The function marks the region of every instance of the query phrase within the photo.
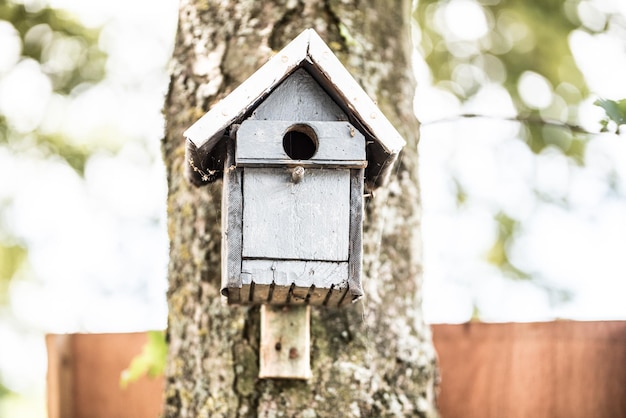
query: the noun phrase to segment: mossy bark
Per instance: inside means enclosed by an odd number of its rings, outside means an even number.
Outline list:
[[[429,329],[423,321],[421,307],[421,269],[420,212],[417,157],[418,125],[412,111],[414,84],[411,68],[410,0],[338,0],[238,1],[182,0],[168,96],[165,103],[166,129],[163,151],[168,177],[168,226],[170,240],[168,354],[164,409],[166,417],[338,417],[437,416],[435,405],[437,370]],[[309,382],[258,380],[259,308],[225,306],[220,297],[220,219],[221,181],[195,189],[183,176],[185,163],[183,131],[298,34],[305,28],[314,27],[408,141],[388,185],[367,199],[364,232],[364,300],[342,310],[313,308],[311,325],[313,378]]]

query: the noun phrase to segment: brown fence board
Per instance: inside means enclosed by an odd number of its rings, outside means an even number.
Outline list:
[[[580,322],[559,321],[544,323],[518,323],[496,324],[474,323],[459,325],[433,325],[433,337],[439,358],[442,380],[439,405],[442,418],[503,418],[529,417],[538,418],[583,418],[596,417],[617,418],[626,417],[626,322]]]
[[[434,342],[439,357],[442,380],[438,402],[442,418],[626,418],[626,321],[590,322],[558,322],[535,323],[432,325]],[[145,333],[127,334],[83,334],[47,336],[49,365],[48,378],[48,405],[50,418],[113,418],[117,417],[150,418],[158,416],[161,408],[163,380],[144,378],[125,389],[119,389],[120,373],[140,351],[147,338]]]
[[[147,333],[130,333],[126,334],[92,334],[48,335],[46,339],[48,351],[48,418],[153,418],[159,416],[162,402],[163,378],[153,379],[143,378],[123,389],[120,388],[120,373],[129,366],[132,357],[141,352],[143,346],[147,341]]]

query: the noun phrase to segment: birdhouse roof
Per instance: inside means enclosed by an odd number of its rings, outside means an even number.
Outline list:
[[[366,175],[371,186],[377,186],[383,183],[392,164],[405,143],[402,137],[315,31],[307,28],[246,80],[184,132],[188,142],[188,149],[199,156],[208,155],[220,141],[231,126],[240,123],[284,80],[299,68],[305,68],[346,113],[351,123],[365,135],[368,142],[368,168]]]

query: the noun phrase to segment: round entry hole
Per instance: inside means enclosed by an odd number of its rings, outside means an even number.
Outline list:
[[[294,125],[287,130],[283,137],[283,149],[290,158],[296,160],[306,160],[312,158],[317,151],[318,143],[314,130],[310,126],[304,125]]]

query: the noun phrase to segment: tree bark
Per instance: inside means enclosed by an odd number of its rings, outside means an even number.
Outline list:
[[[437,378],[436,359],[428,326],[423,321],[421,307],[421,267],[420,212],[417,157],[418,126],[412,104],[415,86],[411,68],[411,0],[329,0],[245,1],[181,0],[178,31],[172,64],[170,88],[165,104],[166,132],[162,147],[168,175],[168,229],[170,237],[168,355],[164,409],[166,417],[276,417],[338,417],[437,416],[435,404]],[[309,381],[258,380],[259,307],[226,306],[220,297],[221,181],[197,189],[184,178],[185,167],[183,131],[255,71],[272,55],[307,27],[314,27],[408,142],[387,185],[365,200],[363,300],[345,309],[313,308],[311,315],[311,358],[313,378]]]

